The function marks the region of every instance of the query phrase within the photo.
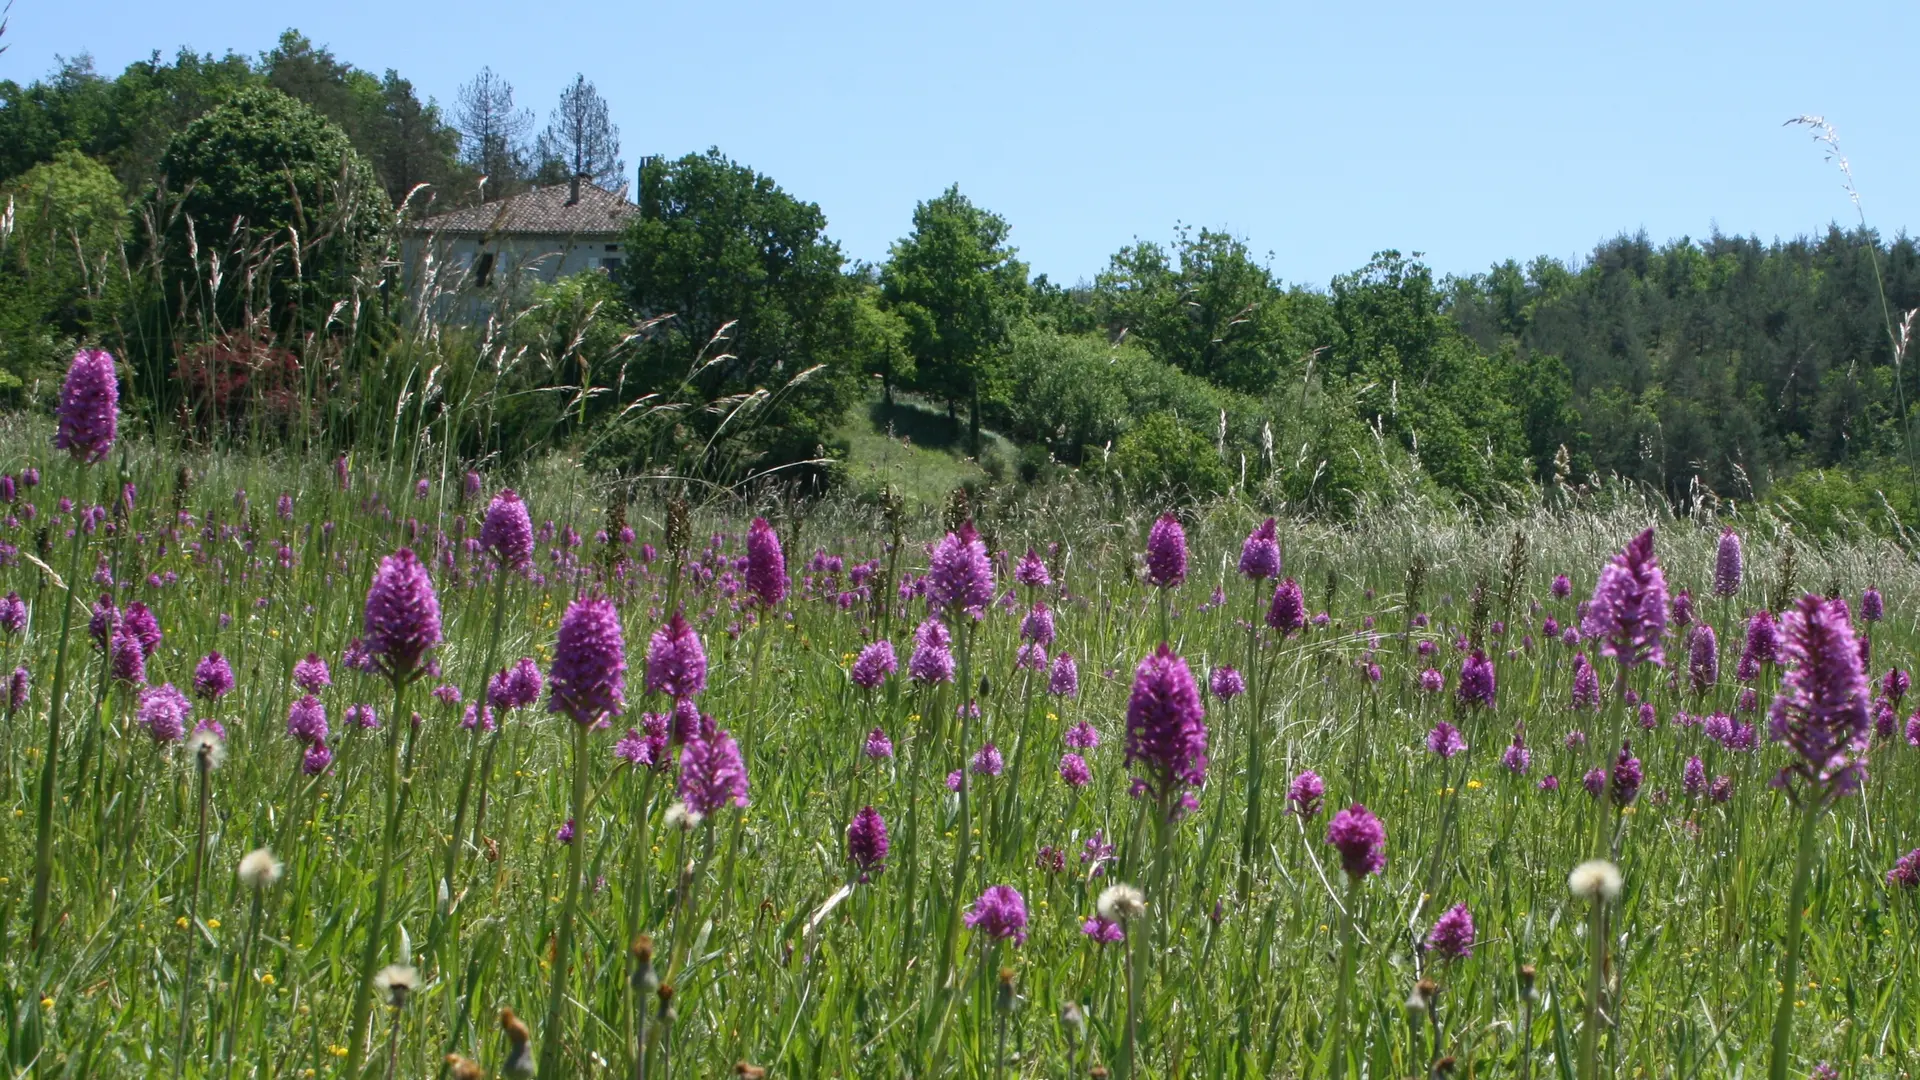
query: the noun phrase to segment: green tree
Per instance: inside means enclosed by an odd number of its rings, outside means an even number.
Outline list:
[[[1544,485],[1554,477],[1554,461],[1562,446],[1566,447],[1574,477],[1591,473],[1590,438],[1574,405],[1572,379],[1565,363],[1557,356],[1537,353],[1521,356],[1509,342],[1503,346],[1500,359],[1505,376],[1505,396],[1518,410],[1534,479]]]
[[[1910,362],[1896,372],[1881,297],[1894,315],[1920,306],[1920,246],[1907,236],[1885,241],[1867,229],[1831,229],[1817,236],[1770,241],[1717,234],[1656,244],[1642,233],[1607,239],[1576,267],[1547,258],[1505,263],[1451,283],[1448,312],[1484,353],[1510,352],[1517,371],[1530,370],[1541,356],[1556,358],[1541,375],[1558,396],[1554,367],[1565,369],[1567,405],[1579,418],[1576,428],[1593,435],[1587,464],[1576,464],[1576,475],[1619,474],[1686,500],[1700,487],[1746,498],[1763,496],[1772,477],[1831,466],[1860,475],[1905,456],[1900,400],[1920,393],[1920,372]],[[1545,430],[1568,419],[1559,402],[1515,398],[1527,414],[1527,441],[1537,469]],[[1542,405],[1560,418],[1542,427]],[[1577,463],[1581,447],[1568,443]]]
[[[1144,416],[1165,412],[1189,426],[1210,431],[1234,457],[1245,451],[1256,458],[1261,428],[1271,420],[1271,413],[1261,401],[1222,388],[1154,358],[1145,348],[1129,340],[1110,344],[1103,334],[1059,334],[1036,328],[1022,328],[1011,341],[1008,382],[1010,389],[1004,432],[1022,441],[1044,443],[1060,461],[1081,465],[1096,461]],[[1222,414],[1227,420],[1226,438],[1218,437]],[[1221,448],[1210,446],[1210,453],[1219,454]]]
[[[298,31],[290,28],[282,33],[274,49],[262,54],[259,66],[269,86],[304,104],[340,127],[358,147],[370,144],[370,120],[379,110],[379,84],[376,77],[336,58],[327,47],[318,46]]]
[[[246,87],[260,86],[262,80],[243,56],[230,52],[221,57],[180,49],[171,63],[163,62],[158,52],[129,66],[112,82],[108,96],[110,122],[87,151],[110,165],[128,193],[138,193],[152,186],[160,174],[160,160],[174,135]]]
[[[885,402],[892,405],[895,386],[910,382],[918,375],[915,360],[907,344],[908,329],[904,319],[884,305],[877,283],[863,276],[848,294],[848,302],[852,305],[849,322],[852,348],[860,360],[861,373],[880,379]]]
[[[141,191],[156,178],[158,160],[171,137],[185,125],[232,95],[238,89],[261,81],[245,57],[230,53],[222,58],[182,49],[169,64],[158,53],[129,65],[116,79],[99,76],[88,56],[64,61],[51,78],[25,87],[0,81],[0,177],[12,177],[66,149],[78,150],[109,165],[127,192]]]
[[[1233,480],[1206,435],[1185,426],[1170,412],[1151,413],[1120,437],[1108,464],[1125,489],[1137,497],[1186,498],[1200,499],[1225,492]]]
[[[1179,227],[1171,252],[1154,242],[1138,242],[1122,249],[1096,281],[1096,303],[1110,332],[1143,341],[1158,359],[1230,389],[1257,395],[1266,393],[1326,335],[1325,300],[1312,293],[1283,291],[1266,267],[1255,261],[1244,241],[1228,233]]]
[[[261,68],[269,85],[302,102],[340,127],[355,149],[370,164],[393,205],[401,207],[420,184],[431,185],[437,198],[459,202],[467,193],[469,174],[459,161],[460,133],[447,122],[433,100],[420,101],[411,82],[389,68],[382,77],[345,63],[295,30],[284,31],[275,48],[262,56]],[[427,201],[416,196],[416,208],[423,208]]]
[[[533,118],[531,111],[516,107],[513,86],[488,66],[457,90],[453,118],[461,137],[460,161],[485,181],[485,196],[494,200],[515,193],[530,172],[529,159],[532,153],[529,141]]]
[[[118,259],[128,217],[117,180],[106,166],[74,150],[64,150],[12,180],[0,193],[0,203],[12,209],[13,229],[0,237],[0,391],[12,392],[36,375],[52,372],[76,343],[97,336],[96,323],[119,293],[122,276]]]
[[[388,68],[380,83],[380,107],[366,151],[394,206],[421,213],[430,201],[459,202],[466,198],[471,174],[458,160],[460,133],[446,122],[436,102],[419,100],[410,81]],[[429,189],[415,193],[424,185]]]
[[[1505,486],[1526,477],[1525,431],[1517,409],[1501,392],[1504,386],[1497,363],[1482,354],[1445,312],[1444,294],[1423,264],[1392,251],[1379,254],[1360,271],[1334,279],[1333,310],[1336,332],[1331,364],[1353,387],[1364,413],[1398,438],[1440,485],[1477,500],[1498,502],[1506,497]]]
[[[169,189],[180,193],[179,212],[166,240],[167,298],[175,312],[235,328],[252,313],[265,315],[271,331],[284,335],[305,314],[317,325],[335,301],[346,296],[357,281],[368,285],[393,212],[372,171],[336,125],[276,89],[245,88],[223,105],[190,124],[172,140],[160,163]],[[215,289],[211,259],[227,262]]]
[[[597,410],[620,417],[612,430],[597,432],[596,461],[625,468],[684,460],[708,475],[730,480],[774,470],[820,477],[819,460],[841,451],[832,433],[859,392],[859,362],[854,343],[852,289],[839,246],[824,235],[826,220],[818,205],[798,200],[767,177],[712,150],[673,161],[650,161],[642,173],[638,213],[624,238],[628,257],[616,277],[636,318],[659,321],[635,347],[621,374],[621,389],[604,397]],[[699,403],[670,415],[634,410],[634,403],[649,393],[663,401]]]
[[[951,413],[956,402],[965,401],[969,408],[969,447],[978,455],[982,399],[991,402],[1002,372],[1005,342],[1026,308],[1027,269],[1007,242],[1011,227],[1003,218],[973,204],[955,185],[936,198],[916,205],[911,234],[895,243],[880,277],[885,300],[906,324],[908,345],[918,364],[916,386],[946,401]]]
[[[1415,475],[1412,483],[1394,481],[1411,473],[1409,460],[1396,441],[1379,439],[1357,413],[1361,412],[1343,386],[1317,379],[1311,380],[1296,412],[1277,439],[1285,459],[1276,463],[1275,488],[1288,502],[1336,517],[1349,518],[1371,498],[1391,504],[1431,494],[1431,489],[1423,490]]]
[[[111,84],[96,72],[90,55],[63,60],[50,80],[36,81],[24,88],[11,80],[0,81],[0,177],[13,177],[42,162],[48,161],[64,148],[97,153],[111,121]]]
[[[1105,325],[1096,304],[1095,288],[1083,283],[1073,286],[1060,286],[1043,273],[1034,277],[1029,290],[1029,313],[1036,324],[1061,334],[1084,334],[1103,329]]]
[[[548,123],[536,142],[535,152],[543,182],[560,183],[579,177],[608,188],[618,185],[627,169],[620,157],[619,127],[611,122],[609,105],[583,73],[562,92]]]

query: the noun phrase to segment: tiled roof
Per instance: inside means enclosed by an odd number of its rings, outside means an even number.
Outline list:
[[[584,180],[580,185],[578,202],[570,202],[570,184],[560,184],[537,188],[506,198],[431,217],[414,226],[415,232],[434,233],[566,235],[611,235],[620,233],[638,208],[619,195]]]

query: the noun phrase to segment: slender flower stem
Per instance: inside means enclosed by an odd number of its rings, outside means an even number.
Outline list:
[[[67,665],[74,596],[79,570],[84,529],[76,527],[70,547],[66,585],[64,592],[60,635],[50,698],[47,747],[43,764],[36,817],[37,831],[31,909],[29,947],[37,950],[43,941],[51,883],[54,793],[58,778],[57,763],[61,740],[62,713],[66,695]]]
[[[1327,1077],[1332,1078],[1346,1076],[1346,1041],[1356,960],[1355,911],[1360,901],[1362,878],[1350,875],[1340,917],[1340,953],[1331,1052],[1327,1060]]]
[[[636,1031],[635,1062],[635,1080],[646,1080],[648,1048],[647,1035],[647,1002],[644,996],[635,996],[634,1021]]]
[[[966,898],[966,883],[971,843],[970,790],[972,786],[963,775],[958,794],[959,806],[952,894],[952,905],[942,949],[938,986],[945,987],[951,975]],[[973,711],[970,701],[972,625],[968,624],[958,636],[959,642],[959,692],[955,695],[960,704],[961,721],[959,745],[962,749],[962,769],[965,765],[966,748],[971,746]]]
[[[454,879],[460,853],[465,843],[463,832],[475,770],[477,749],[484,725],[479,721],[488,706],[487,694],[488,684],[496,660],[505,609],[505,596],[509,572],[503,568],[496,575],[496,582],[492,600],[492,617],[484,664],[480,667],[473,698],[476,716],[465,756],[464,773],[456,804],[456,811],[445,858],[443,879],[450,894],[455,887]]]
[[[542,1030],[539,1075],[561,1076],[561,1069],[565,998],[582,868],[582,856],[587,828],[584,818],[587,790],[589,724],[574,725],[573,772],[571,807],[576,833],[568,845],[567,868],[567,886],[556,934],[556,946],[546,1019]]]
[[[474,816],[470,842],[477,848],[482,846],[484,824],[488,803],[489,783],[494,771],[494,758],[505,729],[504,724],[499,724],[487,738],[478,770],[478,789],[474,801]],[[516,752],[510,753],[507,766],[510,770]]]
[[[716,911],[712,915],[715,926],[727,925],[735,893],[733,886],[734,875],[742,842],[744,826],[744,814],[731,814],[727,845],[721,868],[719,884],[719,897]]]
[[[864,755],[864,733],[871,729],[872,706],[871,693],[862,692],[857,712],[860,721],[858,729],[861,735],[851,740],[851,753],[852,761],[844,782],[839,785],[843,791],[841,811],[838,818],[841,822],[850,821],[855,806],[859,805],[860,768]],[[848,688],[844,684],[839,691],[843,707],[849,695]]]
[[[1449,839],[1455,821],[1460,800],[1460,792],[1465,783],[1472,747],[1460,753],[1460,769],[1458,777],[1449,783],[1449,762],[1442,760],[1440,766],[1442,789],[1442,810],[1423,892],[1430,896],[1438,896],[1442,873],[1445,866]],[[1356,746],[1362,740],[1355,739]]]
[[[643,914],[641,901],[648,873],[655,864],[650,855],[649,834],[653,787],[656,771],[649,767],[642,778],[638,810],[634,818],[634,838],[630,851],[626,938],[630,940],[640,933]],[[644,1025],[645,1012],[644,1005],[638,1013]]]
[[[99,671],[98,689],[92,708],[91,723],[85,723],[75,771],[70,788],[72,799],[77,804],[91,772],[93,747],[106,728],[106,706],[112,686],[112,633],[110,629],[101,648],[102,660]],[[104,811],[104,800],[99,797],[101,793],[102,776],[94,774],[95,783],[94,813],[96,828]],[[119,567],[119,548],[115,545],[110,547],[110,572],[117,574]],[[101,752],[104,762],[105,750],[103,745]]]
[[[1253,863],[1260,825],[1260,799],[1264,770],[1264,679],[1258,651],[1259,628],[1262,617],[1260,595],[1263,587],[1258,579],[1250,583],[1252,601],[1248,629],[1247,658],[1247,676],[1251,681],[1248,697],[1250,706],[1247,721],[1247,792],[1242,835],[1239,893],[1243,898],[1251,893]]]
[[[111,634],[109,634],[109,644],[102,649],[102,658],[98,673],[97,688],[91,707],[91,721],[83,724],[83,734],[79,746],[74,774],[69,785],[69,800],[77,805],[81,800],[86,778],[89,774],[96,733],[106,724],[105,710],[112,688],[111,655]],[[99,816],[105,811],[102,800],[95,800],[93,806],[96,827],[100,825]]]
[[[401,1016],[402,1010],[396,1007],[391,1009],[392,1017],[389,1040],[389,1055],[386,1072],[386,1080],[393,1080],[396,1075],[400,1044]]]
[[[1014,752],[1005,793],[999,804],[1005,811],[996,815],[994,835],[990,838],[1000,858],[1004,859],[1008,852],[1022,851],[1026,825],[1020,813],[1020,783],[1035,715],[1032,674],[1023,675],[1022,722],[1014,747]],[[1004,835],[1009,829],[1012,833],[1011,837]]]
[[[995,1004],[997,1035],[993,1075],[995,1080],[1003,1080],[1006,1057],[1006,1046],[1008,1021],[1011,1010],[1010,1001],[1003,1000],[1003,995],[1010,995],[1010,988],[1002,987],[996,991]]]
[[[1533,1015],[1533,994],[1528,992],[1522,995],[1521,1008],[1519,1074],[1519,1080],[1530,1080]]]
[[[1608,901],[1603,896],[1595,896],[1590,902],[1588,933],[1590,951],[1579,1075],[1580,1080],[1597,1080],[1598,1050],[1602,1011],[1600,1005],[1605,983],[1605,971]]]
[[[714,850],[714,823],[710,817],[701,823],[702,836],[701,849],[697,862],[688,855],[688,831],[682,830],[675,865],[680,876],[676,886],[676,904],[671,925],[667,971],[676,977],[691,957],[692,926],[697,910],[692,898],[695,884],[704,878]]]
[[[192,1002],[194,960],[197,952],[195,945],[201,872],[204,863],[209,807],[209,784],[210,764],[203,753],[196,758],[198,808],[196,842],[191,868],[187,909],[186,944],[180,1005],[180,1017],[175,1069],[176,1078],[184,1074],[186,1050],[190,1031],[190,1011]]]
[[[483,755],[480,746],[484,725],[481,721],[488,707],[488,685],[497,657],[498,642],[501,636],[509,571],[502,566],[496,573],[490,630],[483,664],[475,681],[474,697],[475,723],[468,735],[462,779],[457,800],[453,827],[450,831],[441,882],[446,891],[447,902],[434,904],[434,922],[429,936],[428,955],[433,956],[443,969],[448,967],[440,957],[443,942],[450,940],[456,948],[459,940],[458,913],[452,907],[457,892],[456,876],[466,840],[464,824],[476,769],[476,758],[483,756],[491,766],[491,741]],[[448,1052],[452,1052],[465,1033],[469,1011],[463,1001],[448,1040]]]
[[[1140,955],[1144,951],[1146,936],[1137,925],[1129,925],[1128,930],[1133,936],[1124,946],[1124,973],[1126,1000],[1126,1014],[1119,1074],[1122,1080],[1131,1080],[1134,1073],[1138,1042],[1138,967]]]
[[[1768,1080],[1785,1080],[1788,1074],[1792,1039],[1794,1003],[1798,984],[1803,932],[1803,915],[1810,883],[1810,868],[1817,841],[1817,830],[1820,808],[1818,802],[1810,802],[1802,811],[1788,917],[1786,948],[1782,957],[1780,969],[1781,996],[1772,1029]]]
[[[918,849],[919,831],[919,799],[926,757],[931,751],[930,720],[941,696],[934,690],[915,698],[921,709],[917,722],[909,727],[903,744],[911,754],[907,787],[907,806],[904,833],[905,840],[904,881],[901,891],[902,930],[900,936],[901,947],[896,982],[904,978],[918,941],[916,918],[916,899],[919,869]]]
[[[660,991],[661,1054],[661,1080],[671,1080],[672,1048],[672,1037],[675,1014],[671,1005],[671,986],[663,986]]]
[[[348,1075],[357,1075],[365,1060],[373,998],[373,978],[383,942],[393,864],[400,822],[400,725],[411,723],[405,705],[407,680],[395,677],[393,711],[386,727],[387,748],[384,834],[375,891],[375,903],[364,946],[350,1015]]]
[[[746,714],[746,733],[740,742],[749,762],[756,760],[760,739],[762,734],[758,710],[762,665],[770,633],[768,620],[773,613],[769,610],[763,612],[761,621],[750,632],[753,639]]]
[[[263,888],[257,886],[252,888],[246,936],[232,978],[232,997],[225,1051],[227,1076],[232,1076],[239,1042],[239,1033],[244,1020],[247,992],[252,982],[251,967],[254,946],[257,938],[263,905]]]

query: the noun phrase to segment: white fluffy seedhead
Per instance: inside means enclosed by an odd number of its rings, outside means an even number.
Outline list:
[[[1622,876],[1618,866],[1606,860],[1591,860],[1578,865],[1570,874],[1568,880],[1569,889],[1575,897],[1590,900],[1599,899],[1609,901],[1617,898],[1622,888]]]
[[[253,888],[269,888],[280,879],[283,869],[282,865],[266,847],[248,852],[240,861],[237,873],[242,883]]]

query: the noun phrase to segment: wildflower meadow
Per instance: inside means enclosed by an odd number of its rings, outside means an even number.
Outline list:
[[[326,461],[196,450],[120,430],[114,358],[83,351],[67,374],[56,417],[13,417],[0,433],[0,670],[9,670],[0,761],[0,1005],[9,1075],[47,1077],[1520,1077],[1905,1077],[1919,1048],[1920,716],[1910,698],[1920,574],[1896,542],[1823,542],[1742,507],[1673,508],[1627,489],[1483,521],[1377,507],[1334,525],[1234,497],[1168,508],[1058,493],[915,509],[895,499],[708,498],[662,481],[596,477],[559,462],[467,464],[423,438],[409,453]]]

